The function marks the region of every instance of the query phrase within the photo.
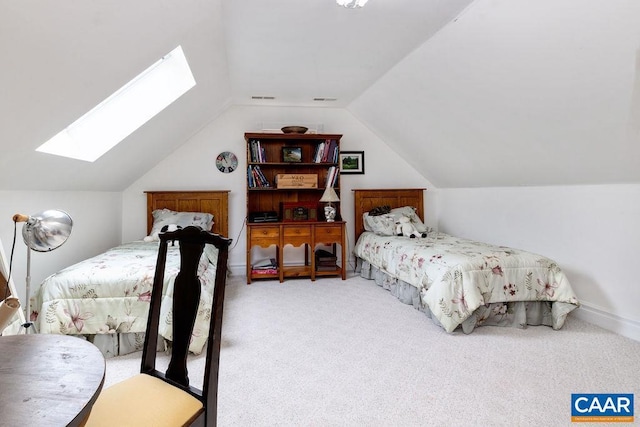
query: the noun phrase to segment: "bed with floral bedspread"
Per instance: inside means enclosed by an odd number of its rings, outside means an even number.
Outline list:
[[[86,336],[98,345],[107,357],[138,350],[142,347],[158,253],[158,242],[135,241],[115,247],[101,254],[68,267],[50,276],[43,281],[32,298],[32,319],[38,332]],[[201,352],[206,342],[211,312],[217,255],[215,247],[207,244],[199,265],[199,275],[202,287],[200,305],[189,350],[196,354]],[[160,331],[160,335],[171,342],[172,337],[171,320],[171,305],[174,279],[179,270],[180,262],[179,246],[169,246],[167,254]]]
[[[426,237],[414,238],[381,235],[371,232],[364,232],[359,237],[353,252],[361,262],[361,276],[375,280],[400,299],[424,311],[448,332],[452,332],[459,327],[467,334],[480,325],[495,325],[523,327],[527,325],[548,325],[558,330],[562,327],[568,314],[580,305],[562,269],[551,259],[531,252],[454,237],[443,233],[429,232]]]

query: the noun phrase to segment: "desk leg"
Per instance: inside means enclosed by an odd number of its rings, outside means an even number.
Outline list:
[[[342,233],[343,236],[341,245],[342,267],[342,280],[346,280],[346,269],[347,263],[346,256],[347,258],[346,242],[346,238],[343,237],[346,236],[346,225],[343,224],[343,228]]]
[[[283,250],[282,237],[281,239],[281,243],[278,247],[277,252],[277,263],[278,267],[279,279],[280,283],[284,283],[284,267],[283,262],[284,258],[283,254]]]

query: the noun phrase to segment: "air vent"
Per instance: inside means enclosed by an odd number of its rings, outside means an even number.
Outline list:
[[[251,99],[256,100],[273,100],[276,98],[273,96],[252,96]]]

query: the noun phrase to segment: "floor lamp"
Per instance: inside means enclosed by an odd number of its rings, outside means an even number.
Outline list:
[[[14,214],[13,219],[14,223],[24,222],[22,233],[24,242],[27,247],[27,263],[26,286],[26,313],[24,326],[28,334],[30,326],[32,326],[30,309],[30,283],[31,279],[30,275],[31,251],[44,252],[49,252],[56,249],[64,243],[70,235],[73,223],[72,219],[66,212],[58,210],[46,210],[31,216],[20,214]]]

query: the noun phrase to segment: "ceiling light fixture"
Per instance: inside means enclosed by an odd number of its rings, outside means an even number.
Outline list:
[[[368,0],[336,0],[336,3],[341,6],[348,8],[360,8],[364,6],[366,4]]]

